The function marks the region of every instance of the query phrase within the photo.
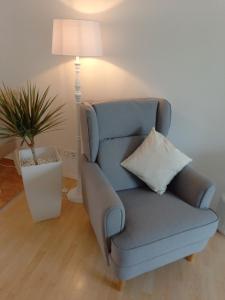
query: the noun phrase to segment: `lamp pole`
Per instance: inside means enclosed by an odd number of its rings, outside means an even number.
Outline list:
[[[76,167],[77,175],[76,173],[77,179],[77,186],[69,191],[67,195],[68,199],[72,202],[78,203],[82,203],[83,202],[82,197],[81,178],[80,173],[80,166],[81,150],[81,146],[80,125],[80,109],[81,99],[82,95],[81,90],[80,73],[81,69],[80,57],[76,56],[74,63],[75,69],[75,73],[76,77],[75,82],[75,97],[74,95],[75,101],[75,111],[76,117],[75,115],[77,133],[76,134],[76,155],[77,153],[76,162]]]
[[[81,66],[80,62],[80,58],[81,57],[77,56],[76,55],[74,63],[75,67],[76,80],[75,81],[75,98],[76,104],[80,104],[81,102],[81,95],[82,97],[81,91],[80,76]]]

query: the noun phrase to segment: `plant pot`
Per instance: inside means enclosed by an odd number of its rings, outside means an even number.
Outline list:
[[[55,148],[51,147],[45,147],[41,148],[35,148],[37,158],[41,158],[46,159],[53,158],[55,162],[47,162],[43,164],[37,165],[23,166],[22,161],[32,159],[32,154],[30,149],[20,150],[19,153],[20,167],[23,180],[24,187],[29,208],[31,212],[33,220],[40,221],[58,217],[61,211],[62,193],[62,162],[60,157],[58,153]]]

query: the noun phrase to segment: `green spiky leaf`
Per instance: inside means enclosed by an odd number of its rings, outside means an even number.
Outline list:
[[[18,90],[14,90],[3,84],[3,86],[0,90],[0,138],[4,138],[17,137],[21,138],[22,143],[26,142],[28,146],[34,146],[34,138],[38,135],[47,131],[59,128],[63,121],[62,116],[62,107],[65,105],[60,105],[56,106],[55,103],[56,97],[52,97],[48,96],[49,91],[49,87],[42,93],[40,93],[36,86],[28,82],[26,86]]]

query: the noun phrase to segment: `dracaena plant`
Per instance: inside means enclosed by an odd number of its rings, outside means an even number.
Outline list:
[[[32,152],[34,163],[38,166],[38,162],[35,151],[35,137],[50,130],[55,129],[63,122],[62,115],[62,109],[63,105],[55,105],[54,103],[57,97],[51,97],[48,95],[49,91],[49,86],[42,94],[34,84],[27,83],[27,85],[17,90],[14,90],[4,85],[0,89],[0,138],[6,138],[17,137],[21,139],[21,145],[26,144]]]

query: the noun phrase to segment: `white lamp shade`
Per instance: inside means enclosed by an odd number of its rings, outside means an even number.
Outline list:
[[[58,19],[53,20],[53,28],[52,49],[52,53],[58,55],[83,56],[102,56],[102,45],[100,27],[99,23],[94,21],[78,20]]]

